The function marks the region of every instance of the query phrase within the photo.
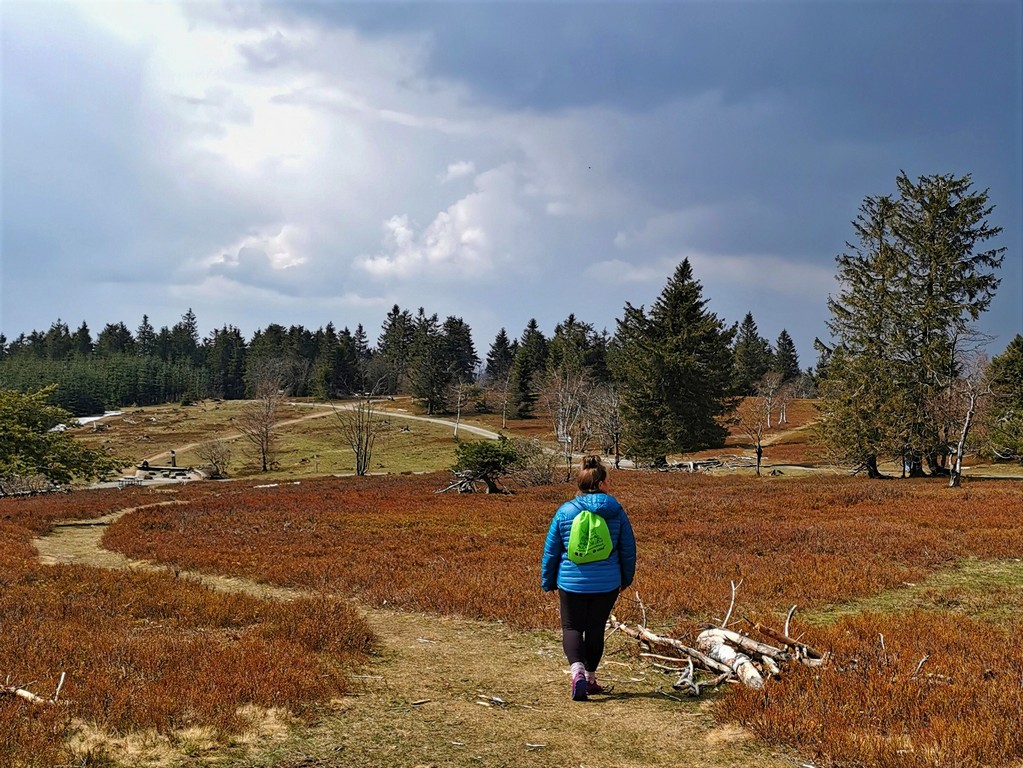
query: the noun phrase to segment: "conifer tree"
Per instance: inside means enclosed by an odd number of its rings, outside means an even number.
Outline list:
[[[801,373],[798,354],[793,341],[786,329],[782,329],[777,339],[772,357],[771,370],[779,374],[783,383],[799,378]]]
[[[135,346],[136,354],[143,357],[155,354],[156,331],[149,320],[148,315],[144,314],[141,322],[136,331],[135,338]]]
[[[772,354],[768,340],[760,335],[752,314],[748,311],[737,331],[734,348],[734,390],[741,395],[753,395],[758,383],[771,367],[772,361]]]
[[[910,474],[923,474],[924,460],[934,473],[948,473],[940,465],[949,452],[948,426],[935,417],[935,405],[959,377],[962,355],[975,340],[970,325],[988,306],[1000,281],[994,271],[1001,265],[1004,248],[981,250],[977,247],[1002,231],[986,221],[992,211],[987,192],[974,192],[970,175],[959,178],[948,175],[924,176],[914,183],[903,172],[896,180],[899,196],[866,197],[853,224],[858,242],[847,244],[848,252],[838,255],[840,292],[829,300],[831,316],[828,326],[835,341],[835,352],[828,361],[820,383],[822,399],[821,438],[834,457],[865,464],[875,476],[878,456],[901,458],[910,466]],[[851,435],[850,424],[859,425]]]
[[[548,341],[539,328],[536,320],[531,318],[523,332],[511,369],[510,390],[510,404],[513,415],[517,418],[529,418],[533,416],[542,376],[546,362]]]
[[[992,359],[988,373],[990,386],[995,399],[993,406],[988,415],[991,450],[998,458],[1014,459],[1023,464],[1023,335],[1017,334],[1002,354]]]
[[[420,307],[414,322],[414,332],[408,355],[408,376],[411,393],[425,404],[428,413],[433,414],[443,402],[445,389],[450,378],[449,367],[444,357],[443,336],[437,313],[426,316],[424,308]]]
[[[369,378],[378,378],[382,379],[379,389],[383,392],[394,394],[400,391],[405,385],[411,347],[415,331],[414,321],[411,313],[395,304],[385,318],[377,344],[377,356],[380,368]]]
[[[506,379],[515,356],[517,343],[509,340],[506,330],[502,327],[496,335],[488,353],[484,374],[488,385],[495,386],[501,385]]]
[[[613,376],[620,386],[622,412],[625,424],[623,441],[626,454],[658,464],[664,462],[668,454],[722,445],[727,432],[719,420],[732,409],[732,338],[734,333],[713,313],[707,310],[701,284],[694,277],[687,258],[677,268],[648,314],[642,308],[626,304],[623,318],[619,321],[610,363]]]

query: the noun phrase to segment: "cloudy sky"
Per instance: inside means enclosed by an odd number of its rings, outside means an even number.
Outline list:
[[[0,328],[9,338],[62,319],[73,328],[85,320],[95,334],[107,323],[172,325],[191,307],[203,332],[232,323],[248,335],[270,323],[364,327],[373,341],[391,305],[464,318],[483,357],[500,327],[517,337],[532,317],[547,334],[570,313],[612,333],[626,301],[650,306],[679,262],[688,256],[712,311],[731,324],[751,311],[763,337],[788,329],[806,366],[816,364],[813,337],[826,338],[826,298],[835,288],[835,256],[853,236],[851,224],[865,196],[894,193],[897,174],[971,173],[977,189],[989,189],[1006,254],[999,294],[980,327],[995,336],[994,353],[1023,329],[1023,5],[1018,0],[953,2],[472,2],[450,3],[62,2],[5,0],[0,6],[2,38]]]

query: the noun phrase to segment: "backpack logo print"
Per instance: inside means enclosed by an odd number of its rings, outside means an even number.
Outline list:
[[[577,564],[582,564],[604,560],[611,556],[612,544],[607,522],[599,515],[589,510],[581,510],[573,520],[569,537],[568,556],[571,561]]]

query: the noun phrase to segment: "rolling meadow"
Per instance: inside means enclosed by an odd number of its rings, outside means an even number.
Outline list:
[[[560,649],[556,600],[539,590],[539,558],[550,516],[573,486],[520,487],[501,495],[438,493],[451,476],[435,467],[368,477],[291,476],[287,466],[271,481],[204,482],[0,500],[0,651],[7,683],[49,698],[62,670],[68,674],[56,704],[32,704],[13,696],[0,696],[0,762],[19,766],[234,765],[613,765],[1018,766],[1023,764],[1023,649],[1022,489],[1018,480],[969,478],[955,491],[936,479],[875,481],[812,469],[800,435],[789,435],[774,449],[787,470],[774,477],[727,470],[711,473],[613,471],[610,483],[630,514],[640,547],[637,583],[618,600],[618,618],[685,641],[726,615],[732,583],[738,585],[730,627],[741,631],[749,619],[779,628],[794,605],[791,633],[830,656],[824,667],[789,669],[760,692],[729,685],[688,699],[640,655],[637,643],[620,635],[610,637],[604,670],[616,689],[605,699],[570,708]],[[55,565],[41,564],[32,541],[58,530],[92,532],[103,549],[122,554],[135,568],[99,568],[87,549]],[[571,737],[597,711],[616,725],[587,745]],[[210,588],[206,576],[250,585],[244,593]],[[324,450],[308,446],[295,454],[294,472],[310,473],[300,459]]]

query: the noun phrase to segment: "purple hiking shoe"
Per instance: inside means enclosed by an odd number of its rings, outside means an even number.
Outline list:
[[[609,692],[610,688],[606,688],[599,684],[595,679],[592,681],[587,681],[586,686],[586,695],[597,695]]]
[[[571,697],[573,701],[583,701],[587,700],[587,683],[584,672],[577,672],[572,677],[572,692]]]

